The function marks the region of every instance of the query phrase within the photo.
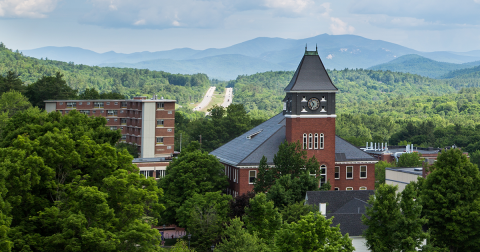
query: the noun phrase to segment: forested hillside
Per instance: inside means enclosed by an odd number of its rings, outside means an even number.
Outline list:
[[[37,59],[25,56],[21,53],[17,52],[13,52],[0,43],[0,75],[4,75],[9,71],[15,72],[25,84],[30,84],[44,76],[55,76],[57,71],[62,73],[68,85],[72,88],[82,91],[88,88],[95,88],[101,92],[114,92],[123,94],[128,97],[132,97],[138,95],[151,95],[155,94],[170,99],[175,99],[181,104],[199,101],[210,84],[208,77],[204,74],[182,75],[184,74],[172,74],[161,71],[151,71],[147,69],[118,68],[108,67],[93,67],[85,65],[76,65],[72,62],[68,63],[64,62],[45,59]]]
[[[337,94],[337,113],[355,113],[359,112],[366,113],[370,110],[375,110],[378,105],[378,101],[383,101],[423,95],[436,96],[450,93],[454,93],[458,90],[465,87],[480,87],[480,79],[474,79],[467,81],[455,79],[445,80],[439,80],[411,74],[386,71],[365,70],[361,69],[353,70],[346,69],[344,70],[338,70],[328,71],[332,81],[340,91]],[[288,84],[294,73],[293,71],[280,71],[276,72],[271,72],[259,73],[247,76],[239,76],[236,80],[228,82],[228,86],[234,87],[234,102],[244,104],[247,110],[254,114],[259,113],[268,115],[268,117],[280,112],[282,108],[281,102],[285,95],[283,90]]]

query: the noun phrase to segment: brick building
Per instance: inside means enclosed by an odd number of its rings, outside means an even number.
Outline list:
[[[253,190],[253,183],[256,179],[259,163],[262,156],[266,157],[269,165],[273,165],[273,157],[277,152],[280,144],[285,140],[289,142],[300,142],[307,153],[308,158],[315,156],[320,163],[321,184],[329,181],[333,190],[374,190],[374,164],[378,161],[368,154],[335,135],[335,96],[338,90],[332,82],[327,73],[317,51],[306,51],[291,81],[285,89],[286,95],[283,101],[283,112],[273,117],[262,124],[215,150],[210,153],[217,156],[225,167],[225,173],[229,179],[230,185],[227,192],[235,196]]]
[[[82,113],[91,116],[102,116],[106,118],[107,122],[106,126],[113,130],[121,130],[122,136],[120,141],[138,145],[139,157],[133,161],[141,169],[141,173],[148,177],[150,176],[155,177],[162,176],[166,173],[157,170],[164,170],[172,156],[174,152],[175,100],[159,99],[155,96],[151,100],[144,97],[136,97],[131,100],[45,100],[45,108],[47,112],[58,111],[64,115],[75,109]]]

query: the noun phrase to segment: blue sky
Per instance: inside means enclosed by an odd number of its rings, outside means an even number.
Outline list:
[[[142,51],[156,51],[187,47],[195,49],[221,48],[258,37],[275,37],[299,39],[326,33],[331,34],[353,34],[368,38],[388,41],[422,51],[459,51],[480,50],[480,0],[346,0],[328,1],[306,0],[246,0],[242,1],[230,0],[0,0],[0,39],[7,47],[15,49],[31,49],[46,46],[72,46],[85,48],[98,52],[112,51],[127,53]]]

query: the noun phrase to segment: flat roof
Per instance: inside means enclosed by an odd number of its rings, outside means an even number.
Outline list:
[[[398,172],[406,173],[410,174],[419,175],[417,176],[422,176],[423,167],[400,167],[398,168],[384,168],[387,170]],[[419,170],[420,169],[422,170]]]
[[[115,99],[101,99],[97,100],[44,100],[44,102],[86,102],[90,101],[97,102],[112,102],[118,101],[123,102],[121,101],[140,102],[176,102],[176,100],[164,99],[155,99],[157,100],[147,99],[144,100],[140,99],[119,99],[121,100]]]
[[[169,162],[173,159],[167,159],[164,157],[156,157],[152,158],[134,158],[132,162],[133,163],[142,163],[159,162]]]

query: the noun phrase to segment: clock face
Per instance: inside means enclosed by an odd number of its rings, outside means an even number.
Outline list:
[[[308,106],[310,110],[317,110],[319,107],[320,101],[316,98],[310,98],[308,102]]]

